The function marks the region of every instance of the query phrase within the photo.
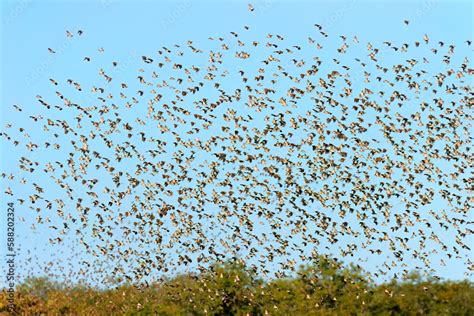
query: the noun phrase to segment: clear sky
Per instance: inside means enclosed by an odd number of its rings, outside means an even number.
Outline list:
[[[230,37],[231,30],[243,34],[243,26],[248,25],[251,29],[244,35],[246,40],[254,39],[264,42],[267,33],[282,35],[289,44],[306,43],[309,36],[319,38],[313,24],[321,24],[331,40],[337,41],[339,35],[346,35],[351,38],[356,34],[362,44],[369,42],[382,48],[382,41],[390,41],[397,45],[407,42],[422,41],[423,35],[428,33],[432,42],[443,41],[456,44],[459,49],[456,59],[473,56],[463,43],[473,38],[473,1],[440,1],[434,0],[412,1],[276,1],[272,0],[252,1],[256,12],[249,14],[246,1],[119,1],[110,0],[98,1],[1,1],[1,64],[0,91],[2,128],[9,121],[21,127],[31,124],[26,113],[38,113],[36,95],[53,97],[55,93],[48,78],[63,82],[69,78],[79,81],[87,90],[99,80],[97,74],[99,68],[111,69],[111,61],[116,60],[121,65],[114,75],[124,80],[134,80],[138,68],[142,67],[141,55],[156,56],[156,52],[164,46],[171,47],[176,43],[185,44],[187,40],[193,40],[197,47],[207,48],[208,37]],[[57,248],[47,246],[49,233],[46,226],[32,233],[29,227],[38,215],[16,203],[17,215],[26,218],[25,222],[17,221],[17,242],[20,246],[18,259],[29,258],[28,250],[36,254],[39,262],[63,259],[72,262],[70,258],[77,247],[70,241],[58,252]],[[2,142],[0,167],[3,172],[15,172],[18,160],[25,152]],[[465,267],[462,260],[450,260],[445,267],[433,262],[436,269],[442,277],[457,279],[464,278]],[[28,199],[27,192],[19,183],[11,185],[15,198]],[[31,262],[17,269],[19,274],[26,274],[36,266]],[[84,30],[83,37],[66,38],[66,30],[74,31]],[[398,57],[389,50],[383,59],[388,65]],[[13,104],[23,105],[24,111],[21,115],[12,109]],[[368,260],[364,268],[372,270],[378,262]],[[1,209],[5,209],[10,197],[3,194]],[[315,51],[307,51],[303,57],[309,59],[314,58]],[[187,55],[183,60],[184,65],[196,63]],[[327,53],[318,57],[322,60],[329,60],[334,57]],[[250,71],[255,71],[260,65],[246,65]],[[93,62],[89,64],[82,61],[85,56],[91,57]],[[47,47],[53,48],[57,54],[49,54]],[[65,269],[77,269],[79,265],[73,264]],[[465,240],[467,244],[472,244],[473,238],[469,237]],[[410,20],[409,27],[404,26],[403,20]],[[4,217],[0,221],[4,236]],[[40,129],[34,137],[41,140]],[[6,249],[2,238],[0,250]],[[328,41],[328,46],[341,44]],[[100,47],[104,48],[104,54],[97,52]],[[49,195],[54,198],[56,193],[50,190]],[[7,185],[3,179],[2,192]],[[407,259],[408,268],[414,268]],[[91,100],[83,99],[86,104]],[[46,154],[39,151],[36,155]],[[50,159],[57,157],[40,157]]]

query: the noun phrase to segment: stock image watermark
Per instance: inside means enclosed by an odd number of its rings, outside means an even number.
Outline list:
[[[190,9],[192,5],[191,1],[184,1],[186,2],[179,3],[175,6],[173,10],[170,11],[166,17],[161,20],[161,27],[164,31],[173,25],[182,18],[185,13]]]
[[[3,21],[5,25],[8,25],[14,22],[16,19],[24,14],[30,6],[32,2],[32,0],[22,0],[17,2],[15,6],[6,13],[3,17]]]
[[[7,308],[9,312],[13,311],[15,307],[15,268],[15,209],[13,201],[12,202],[7,203],[7,248],[5,260],[6,260],[6,290],[8,294],[7,299],[8,303]]]

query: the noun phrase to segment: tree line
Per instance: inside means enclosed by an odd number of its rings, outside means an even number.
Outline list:
[[[208,272],[183,274],[143,288],[132,284],[122,284],[112,288],[101,289],[83,285],[68,286],[64,283],[53,281],[45,277],[28,278],[15,288],[15,314],[26,315],[474,315],[474,290],[473,283],[467,280],[461,281],[449,281],[432,278],[424,278],[414,271],[406,280],[400,281],[394,280],[381,284],[373,284],[361,269],[352,265],[344,266],[336,260],[328,257],[322,257],[313,264],[301,266],[294,276],[269,280],[263,279],[254,271],[241,262],[232,262],[214,265]],[[0,312],[7,313],[7,292],[5,288],[1,293],[0,304]]]

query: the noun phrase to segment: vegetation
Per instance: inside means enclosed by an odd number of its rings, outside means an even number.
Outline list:
[[[103,290],[82,286],[69,286],[51,281],[46,278],[29,278],[15,290],[16,314],[53,315],[474,315],[474,283],[467,281],[452,282],[432,279],[425,280],[415,273],[406,281],[374,285],[370,283],[361,270],[353,266],[343,267],[336,260],[321,258],[316,264],[309,266],[302,266],[294,277],[267,281],[258,276],[243,264],[235,263],[214,266],[212,272],[181,275],[157,284],[142,289],[132,285],[121,285],[113,289]],[[0,299],[0,311],[7,314],[7,293],[5,289]]]

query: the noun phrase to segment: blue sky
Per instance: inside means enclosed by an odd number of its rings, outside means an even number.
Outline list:
[[[133,81],[139,68],[144,67],[140,56],[157,56],[156,52],[164,46],[171,48],[176,42],[184,46],[187,40],[192,40],[198,48],[210,49],[209,37],[231,38],[230,32],[235,31],[246,41],[257,40],[265,43],[267,33],[283,35],[286,43],[294,45],[305,43],[310,35],[329,47],[342,45],[338,35],[357,36],[361,44],[360,53],[364,52],[367,41],[383,49],[382,41],[391,41],[395,45],[422,40],[424,34],[429,34],[431,42],[443,41],[456,44],[457,62],[472,55],[464,41],[473,39],[472,1],[438,1],[434,0],[414,1],[332,1],[298,2],[265,0],[251,2],[256,10],[250,14],[246,2],[190,1],[103,1],[2,1],[1,12],[1,113],[2,127],[9,122],[14,122],[15,126],[31,126],[27,113],[37,113],[38,103],[34,97],[38,94],[46,98],[53,98],[55,89],[50,87],[49,77],[63,83],[70,78],[78,81],[87,89],[96,84],[103,84],[97,73],[101,67],[120,81]],[[49,230],[45,226],[32,233],[29,228],[37,215],[17,204],[17,214],[26,218],[26,222],[17,222],[19,258],[28,258],[28,250],[36,255],[39,262],[60,260],[69,261],[76,249],[75,240],[65,241],[63,248],[48,247]],[[2,141],[1,171],[15,172],[18,158],[26,153]],[[465,270],[463,260],[450,260],[445,267],[434,264],[439,274],[446,278],[461,279]],[[27,199],[28,190],[19,184],[9,184],[3,179],[2,187],[10,186],[15,194],[14,198]],[[388,50],[383,54],[382,63],[389,65],[405,57]],[[41,160],[65,158],[65,151],[51,157],[49,151],[38,151],[35,156]],[[260,64],[242,64],[228,65],[230,71],[244,67],[254,73]],[[329,40],[321,39],[314,27],[315,23],[321,24],[329,36]],[[188,54],[181,60],[185,65],[203,63]],[[18,268],[23,274],[40,266],[30,263]],[[320,52],[303,49],[302,58],[310,59]],[[74,31],[84,30],[83,36],[66,37],[66,30]],[[376,259],[369,259],[364,267],[370,271],[378,264]],[[84,94],[76,98],[88,104],[93,100]],[[434,73],[443,65],[434,63],[427,68]],[[24,111],[20,114],[12,109],[13,104],[22,105]],[[33,139],[45,141],[39,130],[34,132]],[[55,197],[57,188],[45,187],[51,197]],[[334,57],[326,51],[325,55],[317,56],[322,60],[329,60]],[[79,266],[73,263],[64,269],[78,270]],[[416,264],[407,260],[408,269],[415,268]],[[118,61],[120,66],[114,70],[111,61]],[[91,63],[82,62],[85,55],[92,59]],[[53,48],[57,54],[49,54],[47,47]],[[410,26],[404,26],[403,20],[410,20]],[[251,28],[244,33],[243,25],[247,25]],[[467,244],[472,244],[473,238],[465,239]],[[56,113],[57,119],[68,114]],[[103,46],[104,53],[97,52]],[[453,243],[452,236],[447,237]],[[39,182],[43,179],[31,180]],[[11,199],[4,195],[5,200]]]

